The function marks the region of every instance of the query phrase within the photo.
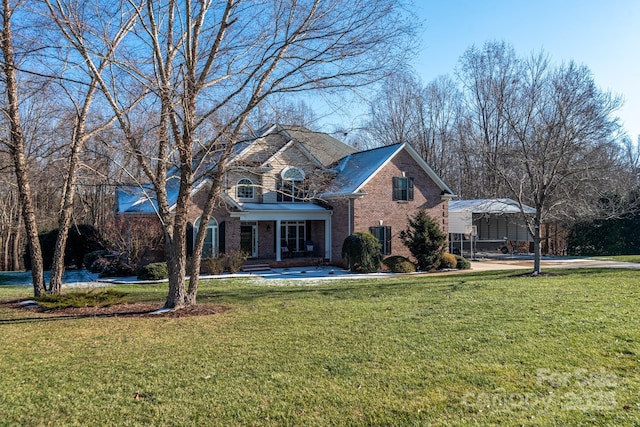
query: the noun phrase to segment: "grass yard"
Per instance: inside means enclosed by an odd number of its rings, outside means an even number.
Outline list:
[[[99,317],[72,319],[44,319],[42,314],[13,310],[0,305],[0,425],[176,425],[319,425],[400,425],[640,425],[640,272],[620,270],[564,270],[555,275],[535,278],[513,276],[514,272],[496,272],[443,276],[416,276],[410,278],[332,281],[312,286],[267,286],[237,279],[204,283],[198,302],[225,305],[230,310],[211,316],[172,318],[145,318]],[[129,301],[163,303],[166,286],[120,286]],[[0,299],[28,296],[29,289],[0,288]]]
[[[640,255],[618,255],[616,256],[607,256],[593,257],[596,259],[610,260],[614,261],[625,262],[640,263]]]

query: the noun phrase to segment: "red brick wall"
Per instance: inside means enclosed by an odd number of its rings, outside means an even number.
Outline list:
[[[343,243],[346,237],[354,231],[352,227],[349,231],[349,223],[353,228],[353,204],[353,200],[341,199],[336,200],[331,200],[331,204],[333,207],[333,212],[331,220],[332,233],[331,240],[332,245],[331,252],[331,263],[334,265],[345,266],[342,260],[341,253]],[[349,208],[349,204],[351,204],[351,209]]]
[[[448,203],[442,200],[441,190],[426,173],[405,150],[398,154],[373,177],[361,190],[368,194],[362,198],[353,201],[353,231],[369,231],[370,226],[379,226],[382,219],[382,225],[392,227],[392,254],[411,257],[409,250],[404,246],[398,236],[399,231],[406,229],[407,223],[407,216],[413,216],[418,210],[423,209],[433,218],[437,220],[444,232],[448,233]],[[402,176],[403,170],[406,177],[414,177],[414,201],[393,201],[392,188],[392,178]]]
[[[329,201],[333,208],[333,214],[331,219],[332,233],[332,265],[342,265],[341,252],[343,241],[353,231],[369,231],[369,227],[380,225],[380,219],[383,226],[392,226],[392,254],[410,257],[410,253],[398,237],[398,233],[407,227],[407,215],[413,215],[420,209],[425,209],[431,217],[437,220],[446,234],[448,230],[448,203],[442,200],[441,190],[421,167],[406,151],[402,151],[376,174],[361,190],[367,195],[359,199],[339,199]],[[225,248],[227,252],[240,249],[240,222],[238,218],[230,218],[227,206],[223,205],[214,210],[213,217],[220,223],[225,221]],[[406,177],[414,177],[414,201],[392,201],[392,177],[401,176],[404,171]],[[275,257],[273,251],[273,240],[275,221],[271,221],[269,225],[270,231],[266,230],[267,222],[259,222],[259,257]],[[189,211],[189,220],[192,224],[200,216],[207,190],[203,189],[194,196]],[[323,229],[323,221],[312,221],[311,228],[317,253],[324,253]]]
[[[230,217],[228,207],[224,203],[213,209],[212,216],[217,221],[219,226],[222,222],[226,222],[225,227],[225,246],[224,251],[228,252],[238,250],[240,250],[240,222],[239,218],[234,218]],[[197,219],[201,216],[208,192],[208,187],[203,188],[192,197],[190,204],[188,216],[189,222],[193,225]]]
[[[275,259],[276,257],[274,245],[275,233],[275,221],[259,221],[258,224],[258,254],[259,258],[264,258]]]

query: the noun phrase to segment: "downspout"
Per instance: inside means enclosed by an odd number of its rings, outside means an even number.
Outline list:
[[[276,241],[276,261],[279,262],[282,260],[281,255],[281,224],[281,220],[277,218],[276,222],[275,227],[274,233],[275,231]]]
[[[348,235],[350,235],[352,234],[351,215],[351,198],[348,198]]]
[[[332,246],[333,242],[332,229],[332,219],[333,211],[331,211],[329,217],[325,222],[325,258],[332,262]]]

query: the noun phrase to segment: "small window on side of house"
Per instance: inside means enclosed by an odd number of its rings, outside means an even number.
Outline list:
[[[414,198],[414,179],[411,177],[393,177],[393,201],[412,201]]]
[[[392,235],[391,226],[375,226],[369,228],[369,232],[373,235],[380,241],[381,245],[381,253],[384,255],[391,255],[391,243]]]

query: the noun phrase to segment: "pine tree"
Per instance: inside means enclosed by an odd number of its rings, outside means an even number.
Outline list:
[[[406,230],[402,230],[399,234],[400,238],[410,251],[416,260],[418,268],[422,271],[428,271],[439,268],[446,245],[446,236],[437,223],[423,210],[417,212],[415,216],[407,218],[408,225]]]

